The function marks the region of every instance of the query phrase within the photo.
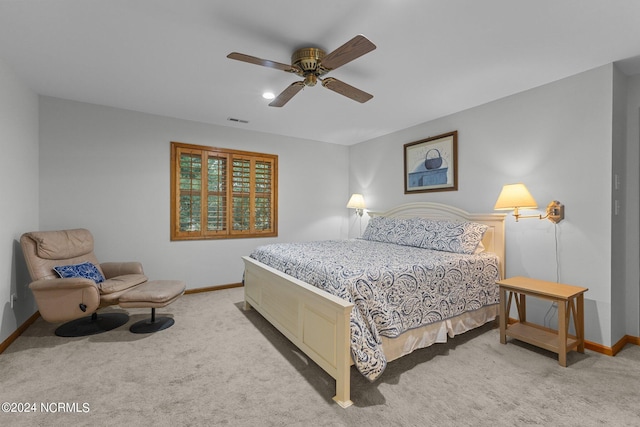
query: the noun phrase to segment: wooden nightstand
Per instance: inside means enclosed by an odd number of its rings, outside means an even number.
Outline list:
[[[500,328],[500,342],[506,345],[506,337],[509,336],[556,353],[559,355],[558,363],[566,368],[566,356],[568,351],[575,350],[584,354],[584,294],[588,288],[550,282],[524,277],[514,277],[498,281],[500,296],[499,316]],[[558,330],[556,331],[526,322],[526,299],[527,295],[556,302],[558,309]],[[518,311],[519,321],[508,325],[508,317],[513,299]],[[569,335],[568,330],[572,316],[574,322],[575,336]]]

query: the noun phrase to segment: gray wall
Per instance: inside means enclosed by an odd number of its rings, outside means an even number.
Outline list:
[[[102,261],[138,260],[142,262],[147,276],[153,279],[185,279],[188,289],[241,282],[243,272],[242,255],[248,255],[255,246],[280,241],[346,238],[348,227],[348,148],[344,146],[277,136],[47,97],[40,97],[40,230],[82,227],[90,229],[94,235],[96,256]],[[171,242],[169,238],[170,222],[170,141],[277,154],[279,171],[279,238],[266,238]]]
[[[2,216],[0,232],[0,301],[0,343],[16,330],[36,309],[33,297],[27,286],[30,281],[19,245],[20,235],[25,231],[38,228],[38,97],[0,60],[0,144],[2,148],[0,159],[0,212]],[[18,297],[12,309],[10,298],[13,293]]]
[[[525,182],[538,204],[539,209],[524,214],[542,213],[551,200],[560,200],[566,207],[566,219],[556,226],[548,220],[524,219],[517,223],[511,215],[507,219],[507,276],[522,275],[583,286],[589,288],[585,304],[586,339],[609,346],[621,338],[619,330],[612,338],[611,313],[620,307],[612,307],[611,260],[612,252],[611,213],[613,64],[593,70],[487,104],[353,146],[350,155],[350,187],[353,192],[363,192],[370,210],[384,210],[402,203],[421,201],[431,201],[451,204],[472,212],[493,212],[493,206],[503,185],[515,182]],[[404,195],[403,182],[403,144],[458,129],[459,191]],[[531,319],[553,327],[557,317],[544,320],[551,307],[545,303],[532,303],[527,306]],[[556,267],[555,237],[557,233],[559,263]],[[638,311],[637,301],[633,311]]]
[[[624,193],[626,202],[623,210],[626,214],[625,224],[626,234],[625,251],[621,256],[627,260],[625,267],[625,307],[626,333],[633,336],[640,336],[640,271],[640,244],[638,240],[640,225],[640,128],[640,74],[626,79],[627,120],[626,143],[626,178],[622,182],[620,191]]]
[[[358,235],[359,220],[344,207],[351,192],[363,192],[370,210],[383,210],[402,203],[425,200],[452,204],[473,212],[491,212],[502,184],[519,181],[526,183],[539,204],[538,213],[554,198],[566,205],[566,219],[556,227],[548,221],[507,219],[507,274],[529,276],[586,286],[586,339],[609,346],[621,338],[620,334],[640,335],[639,251],[639,207],[640,77],[622,77],[611,64],[550,84],[350,147],[276,136],[46,97],[37,98],[0,60],[0,136],[3,148],[1,179],[3,234],[0,298],[2,310],[0,341],[5,339],[36,310],[17,240],[25,230],[89,227],[96,236],[96,252],[100,260],[140,260],[151,278],[181,278],[192,288],[239,282],[243,271],[240,258],[257,245],[269,242],[337,238]],[[279,238],[189,242],[169,242],[169,141],[175,141],[279,154]],[[459,131],[459,191],[403,195],[403,144],[453,130]],[[534,319],[552,325],[554,319],[545,317],[549,308],[546,304],[531,304],[529,310]],[[613,215],[611,206],[619,198],[622,207],[618,216]],[[12,310],[8,299],[13,292],[20,297]],[[614,189],[613,175],[621,174],[621,188]],[[558,240],[558,267],[556,271],[555,236]],[[610,261],[622,255],[631,262]]]
[[[627,147],[627,77],[614,66],[613,71],[612,102],[613,106],[612,127],[612,167],[611,186],[612,190],[611,209],[612,213],[611,236],[612,253],[611,266],[611,324],[613,343],[616,337],[623,337],[626,332],[626,321],[627,313],[625,301],[626,296],[625,287],[627,280],[627,272],[626,265],[628,261],[625,251],[627,243],[627,233],[626,220],[628,212],[627,207],[627,198],[623,187],[627,186],[627,167],[626,163]],[[638,257],[633,262],[638,263]]]

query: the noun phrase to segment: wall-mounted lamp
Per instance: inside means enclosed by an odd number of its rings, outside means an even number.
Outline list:
[[[356,210],[356,214],[360,216],[361,218],[363,215],[364,209],[366,208],[363,195],[361,194],[354,193],[349,200],[347,206],[345,207],[350,208],[351,208]]]
[[[512,184],[504,185],[494,207],[495,210],[513,210],[516,221],[520,218],[529,218],[548,219],[557,224],[564,218],[564,205],[557,201],[550,202],[546,209],[546,215],[519,215],[519,209],[533,209],[537,208],[537,203],[523,183]]]
[[[355,209],[356,213],[359,217],[359,226],[360,236],[362,233],[362,218],[365,208],[366,208],[363,195],[361,194],[353,193],[348,202],[346,207],[349,208]]]

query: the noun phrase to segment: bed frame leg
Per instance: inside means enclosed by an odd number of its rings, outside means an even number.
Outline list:
[[[343,408],[347,408],[354,403],[350,400],[350,364],[346,362],[342,362],[342,367],[338,366],[338,374],[336,380],[336,396],[332,397],[334,401]]]
[[[350,350],[350,315],[353,307],[348,307],[336,316],[336,368],[335,372],[336,386],[336,395],[332,399],[343,408],[347,408],[353,404],[350,398],[351,351]]]
[[[343,408],[347,408],[353,404],[349,397],[349,387],[347,384],[346,390],[341,390],[341,388],[345,388],[340,386],[340,382],[336,380],[336,396],[333,397],[333,399],[337,404]]]
[[[334,401],[343,408],[347,408],[354,403],[350,400],[350,356],[349,347],[346,347],[344,350],[338,353],[339,363],[338,361],[336,380],[336,396],[332,397]]]

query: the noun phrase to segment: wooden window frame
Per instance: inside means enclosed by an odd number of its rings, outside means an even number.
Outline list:
[[[181,143],[182,142],[171,142],[171,165],[170,169],[171,177],[170,237],[172,241],[270,237],[277,237],[278,188],[277,171],[278,156],[276,155]],[[201,174],[199,184],[200,207],[199,230],[180,230],[180,196],[182,191],[180,186],[181,172],[180,158],[182,154],[200,155]],[[225,169],[226,173],[223,198],[225,199],[223,224],[225,229],[219,230],[208,230],[208,198],[212,193],[208,187],[208,161],[210,157],[222,158],[226,159]],[[249,161],[249,192],[234,193],[233,178],[234,160]],[[245,230],[234,229],[234,195],[239,198],[241,194],[249,199],[249,228]],[[268,227],[264,229],[257,228],[256,217],[256,204],[258,199],[264,200],[265,193],[270,200],[268,204],[270,222]],[[270,165],[270,177],[265,178],[270,187],[270,192],[258,192],[256,181],[256,162]]]

